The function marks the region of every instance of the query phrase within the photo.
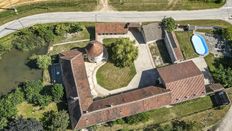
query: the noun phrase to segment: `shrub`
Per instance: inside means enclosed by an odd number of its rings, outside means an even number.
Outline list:
[[[133,41],[132,43],[129,39],[120,39],[116,41],[112,46],[112,60],[115,65],[119,67],[123,67],[132,65],[135,59],[137,58],[138,54],[138,49],[135,45]]]
[[[59,102],[62,98],[64,94],[64,89],[62,85],[63,84],[56,84],[52,87],[50,88],[52,88],[51,91],[52,96],[54,101],[57,102]]]
[[[53,111],[45,113],[43,120],[43,125],[46,130],[58,131],[62,131],[66,130],[69,124],[69,117],[66,111],[62,111],[56,112]]]
[[[124,118],[126,123],[131,124],[136,124],[140,122],[145,122],[149,120],[149,116],[148,113],[140,113],[138,114]]]
[[[166,17],[168,18],[163,18],[162,23],[161,21],[162,26],[169,32],[173,32],[171,31],[175,30],[176,26],[175,20],[171,17]]]

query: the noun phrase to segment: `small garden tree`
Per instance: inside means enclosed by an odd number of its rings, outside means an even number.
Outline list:
[[[30,63],[34,65],[35,62],[37,68],[42,69],[48,69],[48,67],[52,64],[52,60],[50,56],[48,55],[33,55],[28,59],[30,59]]]
[[[168,18],[163,18],[161,24],[168,32],[173,32],[171,31],[175,30],[176,26],[176,24],[175,20],[171,17],[166,17]]]
[[[123,67],[132,65],[135,59],[137,58],[138,54],[138,49],[135,45],[133,41],[132,43],[129,39],[120,39],[118,40],[113,44],[112,49],[112,60],[115,65],[119,67]]]
[[[69,124],[69,117],[66,111],[62,111],[56,112],[53,111],[45,113],[43,123],[44,121],[43,125],[46,130],[57,131],[62,131],[66,130]]]
[[[62,98],[64,94],[64,89],[62,85],[63,84],[56,84],[52,87],[50,88],[52,88],[51,91],[52,96],[54,101],[57,102],[59,102]]]

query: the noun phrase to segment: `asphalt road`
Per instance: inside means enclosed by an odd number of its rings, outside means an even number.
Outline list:
[[[167,17],[171,16],[172,17],[177,20],[189,20],[216,19],[225,20],[231,23],[232,23],[232,19],[229,19],[230,16],[232,16],[232,0],[227,0],[227,2],[222,8],[216,9],[199,10],[193,11],[161,11],[139,12],[64,12],[46,13],[29,16],[21,18],[17,20],[12,21],[0,26],[0,37],[6,36],[6,35],[16,31],[25,27],[28,27],[32,25],[41,23],[64,22],[142,22],[155,21],[159,21],[166,16]],[[231,131],[232,129],[232,123],[231,125],[232,117],[231,119],[232,113],[232,108],[231,108],[217,130],[218,131]]]
[[[177,20],[189,20],[210,19],[219,19],[228,21],[232,24],[232,19],[230,20],[228,19],[231,14],[232,16],[232,0],[228,0],[224,7],[217,9],[202,10],[190,11],[160,11],[138,12],[135,11],[131,12],[64,12],[46,13],[29,16],[21,18],[17,20],[12,21],[0,26],[0,37],[2,37],[8,34],[25,27],[40,23],[64,22],[119,22],[142,22],[155,21],[159,21],[166,16],[170,16]]]

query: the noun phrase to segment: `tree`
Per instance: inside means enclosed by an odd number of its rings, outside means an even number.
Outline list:
[[[62,85],[63,84],[56,84],[52,87],[50,88],[52,88],[51,91],[52,96],[54,101],[57,102],[59,102],[62,98],[64,94],[64,89]]]
[[[6,117],[0,117],[0,130],[7,126],[8,121]]]
[[[161,23],[162,26],[169,32],[170,32],[174,31],[176,27],[176,23],[174,19],[171,17],[166,17],[168,18],[163,18],[162,22]]]
[[[51,102],[52,98],[51,96],[45,95],[39,95],[41,94],[35,96],[36,98],[34,99],[36,99],[34,104],[36,104],[44,107],[45,106],[46,106]]]
[[[38,55],[36,61],[37,59],[37,64],[38,68],[43,69],[48,69],[48,68],[52,63],[51,57],[48,55]]]
[[[28,102],[35,103],[37,102],[37,97],[40,93],[40,92],[43,88],[43,84],[41,80],[31,80],[33,81],[29,81],[25,82],[23,87],[26,99]]]
[[[126,122],[126,123],[131,124],[136,124],[140,122],[145,122],[149,120],[149,116],[148,113],[140,113],[138,114],[124,118]]]
[[[54,34],[56,34],[58,36],[62,36],[67,32],[68,28],[65,24],[56,24],[54,27]]]
[[[226,40],[231,41],[232,41],[232,26],[229,27],[225,29],[224,30],[223,35]]]
[[[138,54],[138,49],[135,45],[133,41],[132,43],[129,39],[121,39],[117,40],[113,45],[112,48],[112,60],[115,65],[119,67],[123,67],[132,65],[135,59],[137,58]]]
[[[37,68],[42,69],[48,69],[48,67],[52,64],[52,60],[50,56],[48,55],[33,55],[28,59],[30,60],[30,64],[33,65],[34,65],[35,62]]]
[[[83,28],[80,23],[73,23],[69,24],[68,32],[71,33],[75,33],[83,30]]]
[[[229,68],[226,68],[222,65],[220,64],[217,69],[217,71],[216,69],[213,73],[213,75],[215,79],[215,81],[220,83],[225,87],[232,87],[232,69],[228,67]]]
[[[46,130],[57,131],[62,131],[66,130],[69,124],[69,117],[66,111],[61,111],[57,112],[52,111],[45,113],[43,122],[44,122],[43,125]]]
[[[9,123],[8,127],[7,128],[11,131],[43,131],[43,127],[41,123],[38,121],[34,119],[23,119],[21,116],[19,119],[15,119]]]

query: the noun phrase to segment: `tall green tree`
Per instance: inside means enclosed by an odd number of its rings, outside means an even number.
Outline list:
[[[64,89],[62,85],[63,84],[54,84],[56,85],[52,85],[54,86],[50,88],[52,88],[51,91],[52,96],[54,101],[57,102],[59,102],[62,98],[64,94]]]
[[[224,87],[232,87],[232,69],[230,67],[226,68],[222,65],[220,64],[218,68],[216,68],[218,69],[214,71],[213,74],[215,81],[220,83],[223,84]]]
[[[170,32],[174,31],[176,27],[176,23],[174,19],[171,17],[167,17],[166,19],[166,17],[162,19],[161,25],[169,32]]]
[[[120,39],[118,40],[113,44],[112,49],[112,60],[115,65],[119,67],[123,67],[132,65],[133,63],[136,59],[138,55],[138,48],[134,45],[136,44],[128,39]]]
[[[55,131],[62,131],[66,130],[69,124],[69,116],[66,111],[62,111],[56,112],[53,111],[45,113],[43,121],[43,125],[46,130]]]
[[[0,117],[0,130],[7,126],[8,121],[6,117]]]

